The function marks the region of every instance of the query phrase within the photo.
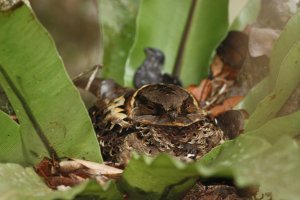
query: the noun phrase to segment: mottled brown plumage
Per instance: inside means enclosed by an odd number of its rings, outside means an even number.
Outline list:
[[[201,157],[221,142],[223,141],[223,133],[207,116],[204,111],[200,109],[197,102],[192,95],[182,88],[174,85],[166,84],[154,84],[144,86],[134,92],[131,91],[115,99],[108,101],[104,99],[99,99],[101,107],[93,114],[98,117],[95,125],[104,158],[108,161],[127,163],[133,151],[153,156],[163,152],[185,159],[196,159]]]

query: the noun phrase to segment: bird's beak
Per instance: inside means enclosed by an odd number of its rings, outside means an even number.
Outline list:
[[[168,114],[169,118],[173,121],[175,121],[175,119],[176,119],[178,115],[176,111],[170,111],[172,112],[168,112]]]

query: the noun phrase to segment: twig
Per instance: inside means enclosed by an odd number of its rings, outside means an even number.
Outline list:
[[[95,71],[97,69],[98,71],[98,69],[103,67],[101,66],[103,65],[99,64],[94,66],[90,69],[86,70],[87,71],[82,72],[73,78],[72,81],[74,82],[81,78],[83,76],[90,73]]]
[[[194,14],[197,2],[197,0],[193,0],[191,4],[187,21],[185,25],[184,31],[181,39],[175,63],[172,74],[175,76],[179,76],[181,71],[182,60],[186,44],[189,34],[191,27]]]
[[[89,80],[85,88],[85,90],[89,90],[91,85],[95,78],[99,69],[101,66],[100,65],[96,65],[95,64],[94,69],[90,77],[89,76]]]

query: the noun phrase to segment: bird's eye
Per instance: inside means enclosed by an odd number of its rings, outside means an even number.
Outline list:
[[[148,103],[150,104],[146,104],[144,107],[144,111],[145,109],[146,113],[151,113],[151,115],[153,115],[157,116],[162,114],[163,113],[164,113],[163,109],[161,108],[162,107],[156,104],[153,104],[149,102]]]
[[[151,105],[146,105],[146,108],[150,110],[153,110],[155,108]]]
[[[193,100],[190,98],[189,98],[183,102],[180,108],[181,113],[184,114],[194,113],[197,112],[197,107],[193,104]]]

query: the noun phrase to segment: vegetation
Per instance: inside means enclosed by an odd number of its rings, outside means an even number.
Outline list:
[[[198,178],[226,178],[233,179],[238,187],[258,186],[261,194],[272,193],[272,199],[298,199],[300,195],[300,173],[299,143],[294,139],[300,132],[300,111],[280,117],[275,116],[299,84],[300,70],[300,12],[298,11],[289,21],[275,44],[270,57],[270,74],[252,89],[238,107],[248,111],[250,116],[245,126],[244,134],[215,148],[195,163],[184,163],[166,154],[151,158],[141,155],[135,155],[126,167],[120,181],[110,182],[102,186],[91,180],[65,191],[54,191],[47,187],[34,171],[32,166],[40,162],[44,157],[79,158],[97,162],[102,162],[99,146],[90,119],[78,92],[66,72],[51,37],[38,21],[29,5],[23,4],[5,11],[0,11],[0,83],[17,115],[18,123],[11,119],[9,115],[0,110],[0,187],[1,199],[66,199],[94,197],[96,199],[122,199],[124,194],[129,195],[130,199],[179,199],[195,182]],[[251,0],[231,26],[228,22],[228,0],[220,1],[203,0],[198,2],[177,0],[149,0],[119,1],[99,0],[100,17],[104,36],[104,69],[103,74],[105,78],[113,78],[122,85],[131,86],[134,71],[144,59],[143,48],[148,47],[158,47],[166,54],[165,72],[179,74],[185,86],[192,83],[196,84],[207,75],[209,65],[216,48],[225,37],[229,29],[242,29],[255,18],[260,2]],[[254,8],[256,12],[249,12]]]

